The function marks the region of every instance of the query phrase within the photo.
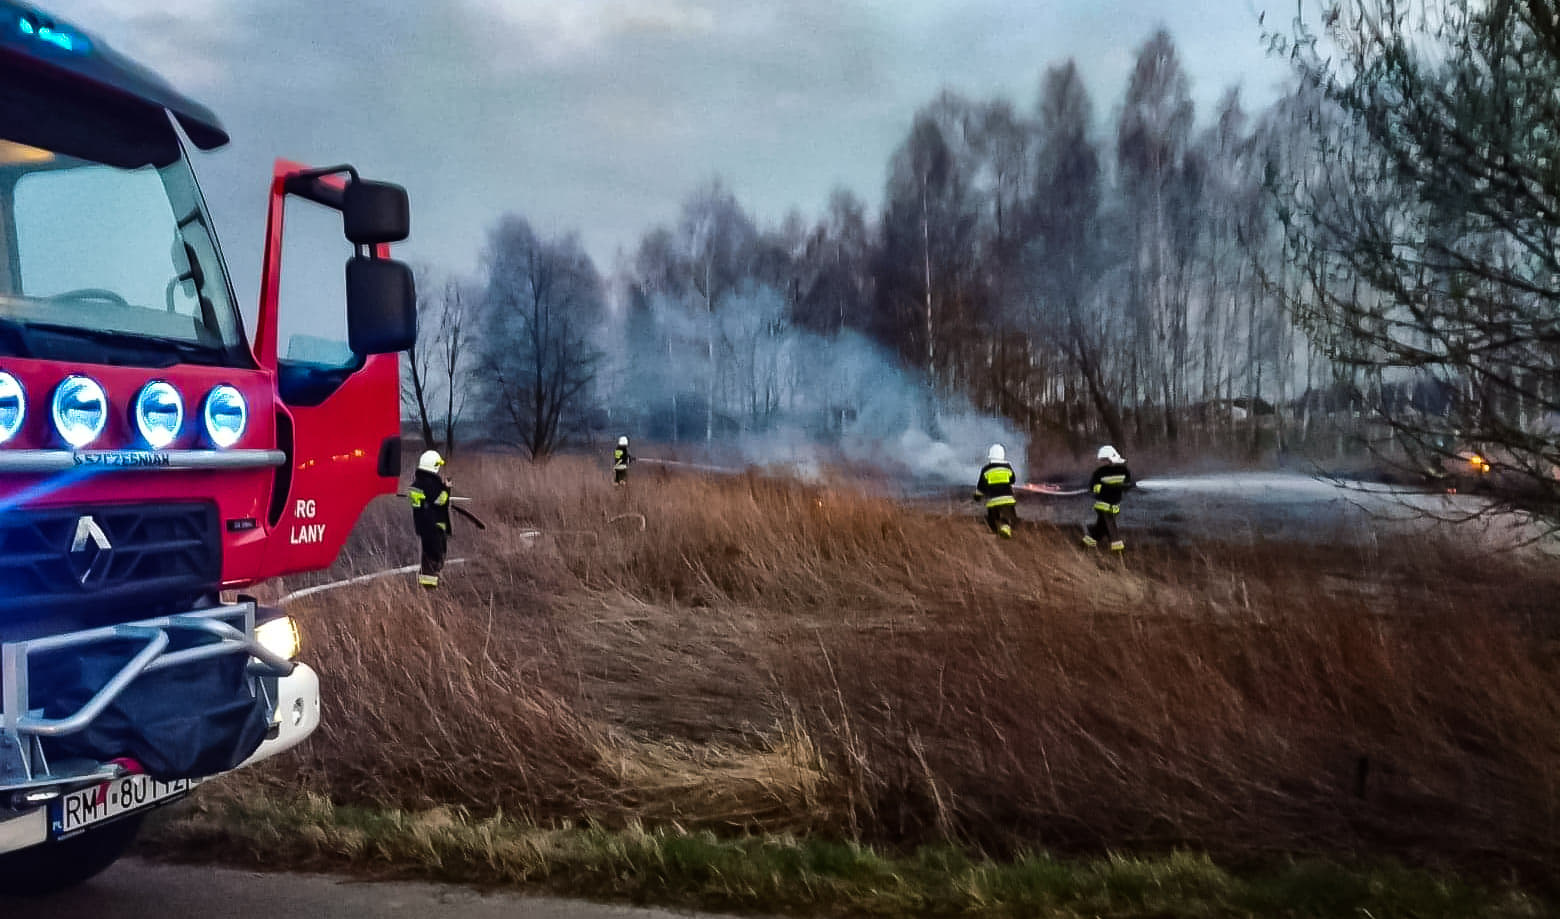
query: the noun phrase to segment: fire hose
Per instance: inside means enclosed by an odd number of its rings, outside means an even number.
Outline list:
[[[276,606],[284,606],[295,600],[347,586],[370,582],[389,576],[419,571],[420,565],[414,564],[380,571],[293,591],[278,600]],[[447,567],[463,564],[468,560],[462,558],[455,558],[445,563]]]
[[[472,500],[467,497],[450,496],[450,507],[452,511],[460,515],[471,523],[479,530],[486,530],[487,526],[485,522],[471,511],[461,505]],[[409,497],[405,492],[398,492],[395,497]]]
[[[744,470],[741,469],[680,461],[651,458],[640,458],[636,457],[634,462],[656,465],[666,467],[674,467],[706,472],[723,475],[741,475]]]
[[[1055,486],[1028,484],[1014,485],[1015,490],[1042,497],[1074,497],[1089,494],[1089,490],[1083,488],[1067,490],[1063,490]]]

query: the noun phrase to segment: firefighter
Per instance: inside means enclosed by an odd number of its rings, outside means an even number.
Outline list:
[[[636,460],[629,451],[629,438],[625,436],[620,436],[613,454],[613,479],[614,485],[626,485],[629,465]]]
[[[1004,446],[994,443],[988,450],[987,464],[981,469],[973,498],[978,501],[984,499],[986,510],[986,521],[992,532],[1004,538],[1012,538],[1017,521],[1016,510],[1016,499],[1013,489],[1015,478],[1013,467],[1006,462]]]
[[[1093,548],[1108,540],[1109,549],[1118,553],[1124,551],[1125,545],[1118,532],[1117,519],[1121,509],[1121,501],[1125,492],[1135,487],[1135,483],[1123,457],[1112,445],[1104,445],[1097,452],[1098,464],[1090,479],[1090,490],[1094,497],[1095,522],[1085,527],[1083,542],[1086,547]]]
[[[422,547],[421,564],[418,582],[423,588],[431,590],[438,588],[440,574],[446,559],[448,541],[451,533],[450,486],[440,471],[446,462],[436,450],[427,450],[420,456],[416,473],[408,492],[412,508],[414,525]]]

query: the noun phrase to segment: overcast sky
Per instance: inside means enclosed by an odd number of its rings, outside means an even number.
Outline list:
[[[1045,66],[1073,56],[1089,82],[1103,123],[1118,104],[1134,52],[1158,24],[1170,27],[1191,77],[1201,121],[1226,85],[1240,82],[1252,104],[1270,101],[1284,69],[1264,55],[1256,15],[1274,0],[489,0],[38,0],[44,6],[152,67],[220,113],[235,142],[196,163],[247,308],[257,290],[266,183],[276,155],[322,164],[352,161],[365,175],[402,182],[412,194],[414,232],[402,256],[448,269],[473,272],[486,228],[505,210],[519,211],[545,231],[578,230],[605,272],[620,248],[631,252],[644,228],[672,220],[685,193],[718,173],[762,221],[777,222],[792,205],[816,216],[834,185],[847,186],[877,206],[890,153],[904,139],[914,111],[945,86],[978,99],[1003,94],[1028,111]]]

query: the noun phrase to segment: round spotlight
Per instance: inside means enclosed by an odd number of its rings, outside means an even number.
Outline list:
[[[241,393],[233,386],[224,384],[214,388],[206,398],[203,414],[206,432],[212,443],[221,448],[231,447],[242,437],[247,425],[247,405]]]
[[[0,443],[4,443],[14,437],[20,430],[26,415],[26,405],[25,392],[20,382],[9,373],[0,372]]]
[[[177,438],[184,420],[184,403],[178,391],[172,384],[165,381],[151,381],[140,391],[135,403],[134,416],[137,428],[146,443],[154,449],[164,449]]]
[[[92,443],[104,430],[108,416],[108,401],[103,389],[95,380],[81,375],[71,375],[58,385],[52,401],[52,414],[55,427],[62,439],[73,448],[80,449]]]

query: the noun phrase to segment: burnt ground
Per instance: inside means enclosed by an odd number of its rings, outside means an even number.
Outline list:
[[[1483,498],[1366,483],[1316,478],[1297,473],[1237,473],[1148,478],[1125,498],[1120,523],[1125,539],[1138,545],[1184,546],[1212,542],[1247,544],[1269,542],[1327,545],[1369,545],[1380,541],[1443,536],[1475,540],[1498,552],[1540,540],[1541,530],[1525,517],[1495,509]],[[1020,493],[1020,519],[1077,531],[1093,516],[1089,494],[1042,495]],[[918,508],[978,518],[981,513],[965,488],[951,488],[911,500]]]

